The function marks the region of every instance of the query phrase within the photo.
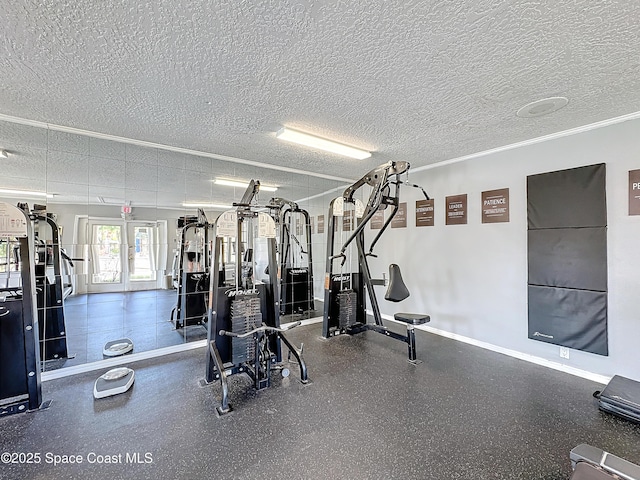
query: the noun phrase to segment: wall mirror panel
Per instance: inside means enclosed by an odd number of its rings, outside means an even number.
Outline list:
[[[177,287],[183,277],[191,283],[183,292],[199,292],[198,275],[203,269],[203,227],[183,232],[185,224],[196,220],[213,223],[223,208],[241,199],[246,188],[217,185],[213,179],[223,178],[247,182],[253,178],[278,187],[277,192],[261,192],[258,201],[265,204],[274,196],[297,202],[311,214],[313,259],[314,296],[321,299],[324,270],[324,234],[318,232],[318,218],[344,182],[145,146],[0,120],[0,146],[10,154],[3,162],[3,174],[0,183],[0,200],[11,204],[26,203],[35,218],[35,248],[39,255],[37,265],[31,265],[43,290],[39,305],[43,370],[51,370],[106,359],[105,344],[127,338],[133,341],[135,353],[173,346],[206,338],[206,329],[198,317],[206,309],[203,295],[198,295],[180,312],[181,299]],[[12,245],[6,242],[0,248],[0,287],[7,287],[19,277],[15,272],[24,266],[13,260]],[[301,234],[303,226],[292,226]]]

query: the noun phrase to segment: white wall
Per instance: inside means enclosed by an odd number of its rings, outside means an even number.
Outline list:
[[[640,169],[640,119],[626,122],[410,174],[412,182],[421,184],[435,201],[435,227],[415,227],[415,200],[420,198],[417,190],[405,188],[402,201],[408,201],[408,229],[388,229],[377,248],[378,258],[370,261],[372,275],[379,276],[391,262],[400,264],[404,279],[413,295],[398,305],[383,301],[383,290],[379,291],[381,311],[388,314],[403,310],[430,314],[432,327],[504,348],[524,353],[604,376],[619,374],[640,380],[640,311],[635,302],[640,293],[640,216],[628,216],[628,170]],[[527,235],[526,180],[527,175],[604,162],[607,166],[608,251],[608,317],[609,357],[571,350],[569,361],[559,358],[559,347],[527,338]],[[510,188],[510,222],[501,224],[481,224],[481,191],[506,187]],[[446,226],[444,214],[445,195],[468,194],[468,225]]]

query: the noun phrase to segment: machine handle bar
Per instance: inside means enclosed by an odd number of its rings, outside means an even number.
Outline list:
[[[247,332],[240,334],[224,330],[219,330],[219,335],[223,336],[227,336],[239,338],[245,338],[259,332],[284,332],[300,325],[303,322],[299,321],[292,324],[285,328],[274,327],[263,325]]]

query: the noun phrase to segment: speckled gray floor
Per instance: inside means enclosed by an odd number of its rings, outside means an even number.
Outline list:
[[[586,442],[640,463],[640,427],[599,412],[592,395],[598,384],[423,332],[417,332],[418,357],[425,362],[414,367],[406,361],[406,345],[372,332],[321,341],[319,324],[293,329],[287,336],[297,344],[303,341],[312,384],[305,386],[296,381],[297,371],[292,365],[292,377],[277,380],[272,388],[258,393],[252,391],[249,380],[239,375],[231,380],[232,413],[219,419],[214,412],[220,398],[219,385],[200,387],[197,382],[204,376],[205,354],[202,349],[135,364],[136,381],[130,393],[94,402],[91,391],[97,372],[44,383],[44,397],[54,402],[48,410],[0,419],[0,452],[41,453],[41,464],[0,466],[1,479],[270,479],[274,478],[313,479],[569,479],[570,473],[569,450],[578,444]],[[47,462],[47,454],[82,455],[82,465],[54,465]],[[110,455],[123,462],[118,464],[88,463],[93,454]],[[136,454],[152,463],[126,463],[127,455]]]

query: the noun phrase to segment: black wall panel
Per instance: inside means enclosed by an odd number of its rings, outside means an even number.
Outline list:
[[[540,285],[602,291],[607,291],[606,232],[606,227],[593,227],[587,228],[540,229],[528,231],[528,284],[533,285]]]
[[[529,229],[606,226],[605,164],[594,165],[535,175],[527,177],[527,189],[528,201],[527,205]]]
[[[607,292],[596,292],[585,290],[579,290],[547,287],[529,286],[529,327],[529,338],[608,356],[607,337]]]
[[[606,169],[605,164],[588,166],[536,175],[527,177],[528,245],[528,298],[529,338],[608,356],[607,337],[607,284]]]

